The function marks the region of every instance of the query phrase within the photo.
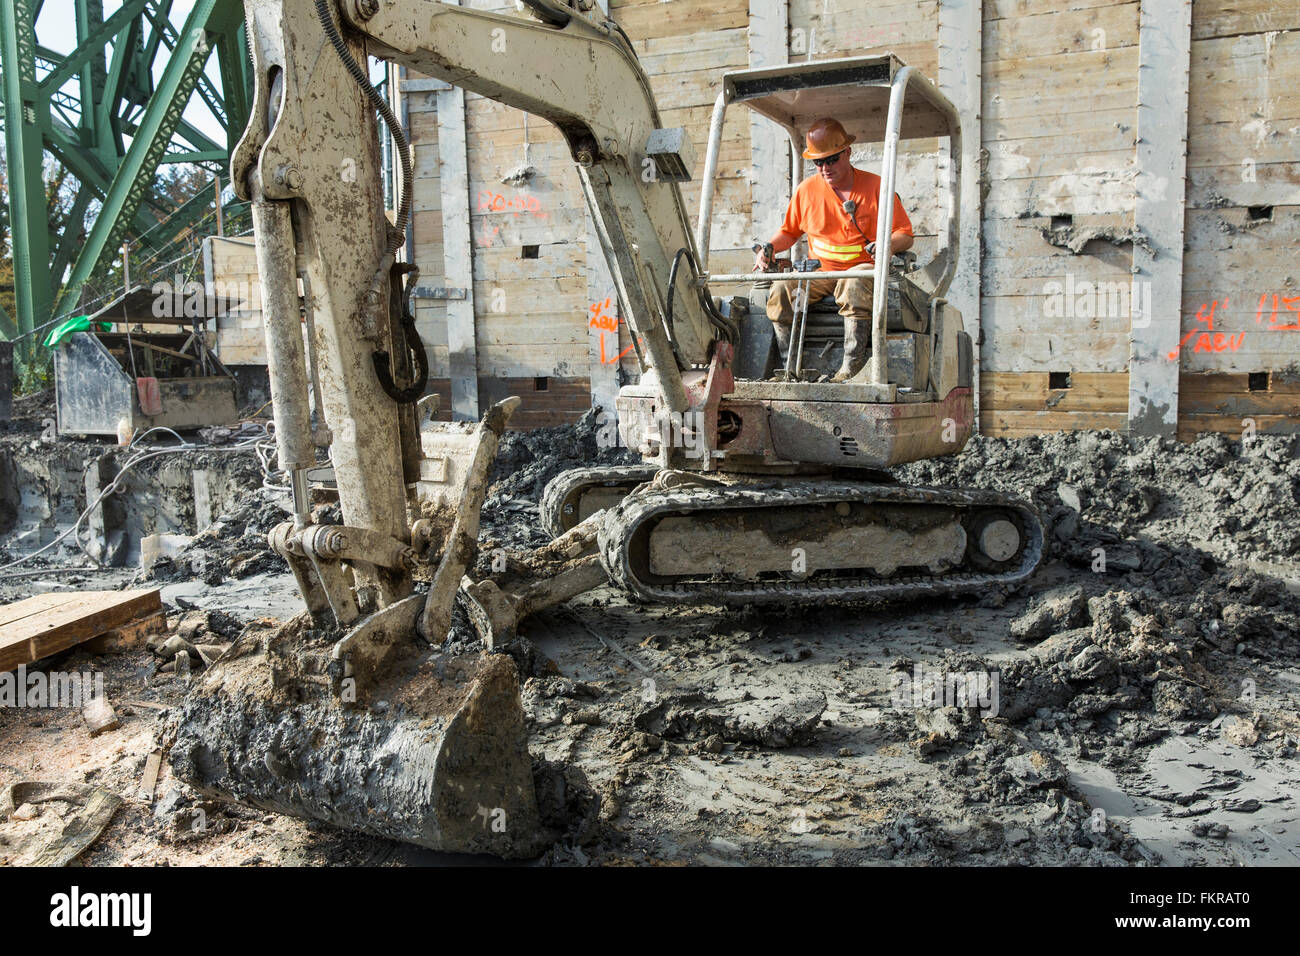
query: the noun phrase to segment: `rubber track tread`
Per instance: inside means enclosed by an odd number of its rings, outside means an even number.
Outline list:
[[[636,495],[605,511],[598,534],[599,558],[614,584],[635,597],[656,604],[705,603],[728,604],[821,601],[860,602],[963,594],[998,586],[1013,586],[1027,579],[1042,561],[1044,536],[1042,523],[1036,511],[1021,501],[995,492],[839,482],[809,482],[796,486],[769,487],[689,488]],[[633,570],[627,546],[644,522],[662,517],[743,507],[767,508],[847,501],[869,504],[945,505],[963,509],[992,508],[1009,510],[1021,515],[1028,540],[1019,566],[1006,572],[984,572],[964,567],[941,575],[918,575],[884,578],[868,575],[820,580],[765,580],[754,582],[692,582],[669,584],[641,581]]]

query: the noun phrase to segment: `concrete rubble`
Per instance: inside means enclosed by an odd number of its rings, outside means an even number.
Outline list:
[[[1026,588],[912,605],[773,609],[639,606],[605,587],[527,621],[517,650],[525,725],[544,814],[558,815],[567,800],[575,825],[542,850],[541,862],[556,865],[665,861],[696,863],[1239,864],[1300,862],[1300,691],[1300,463],[1294,438],[1259,436],[1244,444],[1212,435],[1190,444],[1134,440],[1105,432],[972,441],[962,455],[896,469],[901,483],[992,488],[1031,497],[1050,528],[1047,560]],[[420,862],[438,858],[433,852],[207,799],[174,779],[165,760],[152,805],[138,797],[149,756],[166,743],[171,717],[191,699],[195,678],[243,634],[300,610],[290,575],[265,545],[265,532],[285,515],[279,492],[264,488],[256,458],[194,452],[167,467],[212,469],[218,489],[209,525],[197,528],[192,491],[173,480],[170,500],[132,532],[188,535],[185,547],[150,564],[56,574],[57,566],[85,560],[77,545],[56,549],[24,565],[49,577],[0,578],[0,602],[58,587],[152,581],[163,588],[171,627],[144,646],[98,657],[74,649],[46,667],[102,671],[120,724],[90,739],[78,713],[0,711],[0,767],[7,777],[88,782],[129,799],[82,862],[112,865],[141,859],[239,864]],[[536,503],[547,480],[568,467],[632,460],[620,449],[599,449],[590,415],[578,425],[504,437],[483,514],[480,563],[495,547],[524,548],[545,543]],[[91,442],[42,444],[39,423],[19,414],[0,436],[0,482],[64,455],[68,468],[48,467],[45,522],[52,530],[86,505],[73,471],[113,448]],[[13,514],[0,522],[0,562],[22,554],[32,534]],[[473,631],[458,617],[442,655],[477,652]],[[337,506],[321,500],[317,518],[337,521]],[[10,827],[45,809],[19,807]]]

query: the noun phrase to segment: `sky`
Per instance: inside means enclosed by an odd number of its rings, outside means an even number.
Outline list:
[[[75,7],[72,0],[46,0],[37,21],[36,36],[41,45],[63,53],[71,52],[76,44],[76,30]],[[184,114],[185,119],[214,141],[221,143],[225,141],[221,124],[199,97],[194,96]],[[169,19],[178,31],[194,6],[194,0],[174,0]],[[220,75],[215,56],[210,58],[205,72],[220,90]],[[161,76],[168,59],[164,48],[156,58],[153,70],[155,81]],[[109,17],[121,7],[121,0],[103,0],[104,17]],[[77,90],[74,82],[67,88],[75,94]]]

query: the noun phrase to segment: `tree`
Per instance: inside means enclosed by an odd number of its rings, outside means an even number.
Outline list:
[[[7,170],[3,162],[3,155],[0,155],[0,193],[6,198],[0,204],[0,306],[12,319],[16,314],[16,304],[14,272],[9,231]]]

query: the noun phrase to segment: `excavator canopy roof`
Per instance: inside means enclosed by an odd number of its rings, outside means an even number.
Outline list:
[[[729,103],[742,103],[801,137],[814,120],[827,116],[836,118],[859,143],[883,142],[892,81],[905,64],[892,54],[871,56],[822,60],[775,67],[750,69],[724,74],[723,89]],[[960,125],[956,110],[932,83],[914,71],[909,80],[901,118],[900,139],[947,136]]]

